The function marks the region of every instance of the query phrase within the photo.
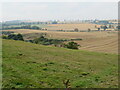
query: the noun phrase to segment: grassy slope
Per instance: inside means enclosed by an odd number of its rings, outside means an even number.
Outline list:
[[[63,79],[64,80],[70,79],[70,86],[73,87],[91,87],[95,88],[100,87],[117,87],[118,83],[117,78],[118,73],[117,72],[118,68],[117,60],[118,56],[114,54],[110,54],[91,52],[79,50],[73,50],[62,48],[53,47],[45,46],[19,41],[7,40],[3,40],[3,88],[8,87],[25,88],[29,87],[40,88],[57,88],[61,87],[61,88],[65,87],[63,83]],[[86,75],[81,75],[84,73],[90,73]]]

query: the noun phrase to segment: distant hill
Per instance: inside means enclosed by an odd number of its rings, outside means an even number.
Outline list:
[[[22,20],[13,20],[9,21],[5,21],[5,23],[19,23],[24,21]]]

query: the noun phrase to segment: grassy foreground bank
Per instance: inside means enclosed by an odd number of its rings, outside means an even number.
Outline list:
[[[118,87],[118,55],[114,54],[102,53],[92,52],[80,50],[74,50],[63,48],[54,47],[39,45],[25,42],[21,41],[7,40],[3,40],[3,46],[2,50],[3,56],[3,66],[3,88],[65,88],[65,86],[63,83],[64,80],[70,80],[69,84],[71,88],[107,88]]]

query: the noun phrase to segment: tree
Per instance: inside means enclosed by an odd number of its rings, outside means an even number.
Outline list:
[[[96,28],[97,28],[96,24],[95,27]]]
[[[57,21],[53,21],[52,24],[57,24]]]
[[[104,31],[108,28],[107,27],[105,24],[103,27]]]
[[[9,37],[6,39],[15,39],[16,34],[15,36],[15,34],[11,34],[7,36]]]
[[[23,36],[21,34],[17,34],[16,37],[17,40],[21,40],[24,41]]]
[[[112,28],[112,25],[110,23],[109,28]]]
[[[108,27],[105,25],[100,27],[103,29],[104,29],[104,32]]]
[[[78,32],[78,28],[75,28],[74,31],[77,32]]]
[[[69,43],[64,45],[64,47],[71,49],[78,49],[78,45],[79,46],[76,42],[69,42]]]
[[[35,30],[42,29],[37,26],[32,26],[31,29],[37,29]]]
[[[100,31],[100,28],[98,28],[98,31]]]
[[[88,32],[92,31],[90,30],[92,29],[88,28]]]
[[[8,35],[7,39],[19,40],[24,41],[23,36],[20,34],[14,35],[16,34],[11,34],[9,35]]]
[[[120,26],[116,26],[117,29],[120,29]]]
[[[2,35],[2,39],[7,39],[7,36],[6,35]]]

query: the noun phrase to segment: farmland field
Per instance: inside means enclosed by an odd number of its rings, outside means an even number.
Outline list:
[[[47,26],[50,26],[46,28],[49,30],[75,30],[73,29],[78,28],[80,30],[88,30],[88,28],[93,29],[95,29],[95,25],[97,24],[51,24]]]
[[[50,38],[65,39],[69,39],[80,38],[84,40],[78,41],[74,41],[80,44],[81,45],[80,49],[84,50],[93,51],[101,52],[112,53],[116,53],[117,55],[118,51],[118,32],[116,31],[111,31],[107,32],[109,31],[105,32],[104,31],[100,32],[62,32],[52,31],[48,31],[32,30],[26,30],[28,29],[24,30],[25,29],[21,30],[20,29],[18,30],[5,30],[8,31],[13,31],[17,33],[28,34],[29,38],[25,38],[28,39],[34,39],[31,36],[31,34],[35,33],[33,34],[35,34],[34,37],[39,37],[39,34],[37,33],[47,33],[47,37]]]
[[[85,23],[80,23],[82,24],[49,24],[39,25],[41,24],[37,25],[35,25],[41,27],[42,28],[46,28],[48,30],[66,30],[64,31],[69,30],[75,30],[73,29],[77,28],[79,28],[77,29],[81,31],[82,29],[82,31],[90,29],[93,30],[97,30],[98,27],[100,27],[100,25],[94,24],[87,23],[89,24]],[[96,25],[97,28],[95,28]],[[114,30],[112,29],[110,29],[110,30]],[[101,30],[103,30],[102,28]],[[109,29],[108,29],[108,30],[109,30]]]
[[[21,41],[9,40],[3,40],[3,51],[2,49],[3,57],[3,65],[2,63],[3,69],[3,80],[2,87],[5,88],[65,88],[65,86],[63,83],[64,80],[70,80],[69,85],[72,88],[117,88],[118,86],[118,55],[116,54],[110,54],[94,52],[87,51],[81,50],[72,50],[64,48],[60,48],[56,47],[46,46],[30,43]]]
[[[120,88],[119,83],[120,85],[119,76],[119,58],[120,54],[119,50],[120,38],[118,38],[120,29],[118,15],[118,10],[119,6],[117,2],[102,2],[77,2],[73,0],[71,1],[67,0],[67,2],[36,2],[35,0],[26,2],[16,2],[13,0],[12,2],[2,3],[1,7],[2,13],[0,24],[0,52],[1,50],[0,56],[1,60],[0,61],[1,67],[0,72],[1,70],[0,76],[1,74],[0,82],[1,80],[0,86],[2,90],[17,90],[22,89],[29,90],[35,89],[42,90],[46,89],[47,90],[75,90],[88,89],[92,90],[96,89],[100,90],[105,88],[109,90],[113,89],[117,90]]]
[[[102,25],[88,23],[83,23],[79,24],[35,24],[31,26],[37,26],[44,29],[45,28],[48,30],[53,30],[51,31],[58,30],[66,30],[64,31],[71,30],[75,30],[73,29],[78,28],[79,31],[84,31],[89,29],[94,30],[99,30],[97,28],[101,26]],[[110,29],[106,29],[109,30],[114,30],[112,28]],[[14,27],[14,25],[13,25],[9,27]],[[102,28],[101,30],[103,30]],[[21,25],[20,24],[20,26],[21,26]],[[95,29],[95,27],[96,27],[96,28]]]

